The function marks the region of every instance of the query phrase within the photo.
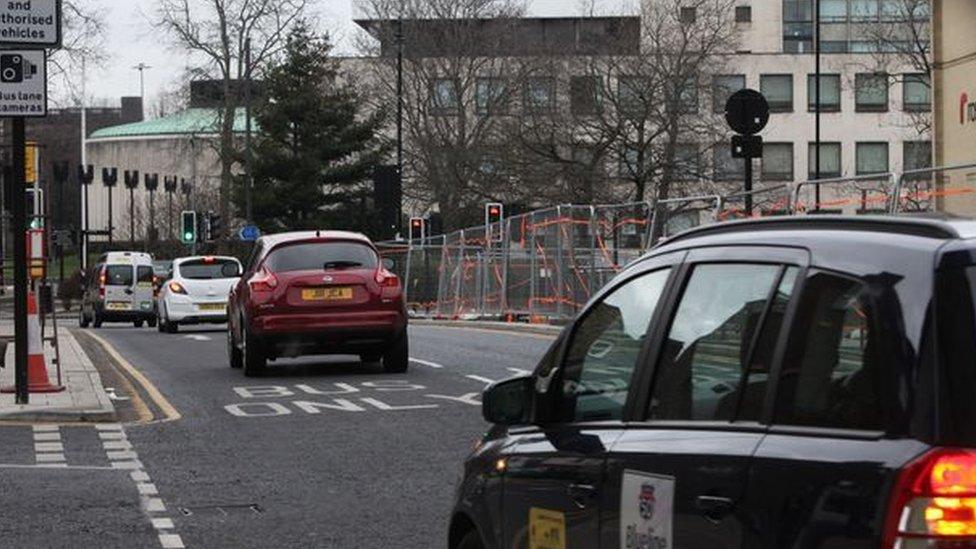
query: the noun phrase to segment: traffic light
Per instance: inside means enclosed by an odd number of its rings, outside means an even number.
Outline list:
[[[185,244],[191,244],[197,241],[197,215],[195,211],[182,211],[181,214],[181,234],[180,232],[181,241]]]
[[[502,236],[503,230],[502,223],[504,216],[504,208],[503,204],[495,202],[485,204],[485,232],[489,241],[498,241],[502,240]]]
[[[207,241],[212,241],[217,239],[221,233],[221,216],[215,212],[207,211],[208,225]]]
[[[410,240],[422,240],[425,236],[426,223],[424,218],[418,217],[410,217]]]

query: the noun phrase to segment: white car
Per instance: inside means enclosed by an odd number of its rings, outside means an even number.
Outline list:
[[[158,330],[162,332],[177,333],[180,324],[224,323],[227,319],[227,302],[230,291],[237,283],[242,273],[242,266],[236,258],[224,256],[193,256],[175,259],[166,279],[160,285],[156,306]]]

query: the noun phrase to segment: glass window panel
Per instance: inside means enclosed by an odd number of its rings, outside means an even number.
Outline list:
[[[499,113],[505,111],[507,100],[507,90],[505,80],[498,78],[479,78],[476,83],[476,106],[479,114],[485,115],[491,113]]]
[[[878,0],[851,0],[850,9],[852,18],[865,19],[876,19],[878,16]]]
[[[760,91],[767,100],[771,112],[789,112],[793,110],[793,84],[792,75],[788,74],[782,74],[780,75],[761,75],[760,82]]]
[[[821,74],[820,79],[820,102],[821,110],[830,111],[835,111],[840,110],[840,75],[836,74]],[[808,78],[807,86],[808,90],[808,107],[811,111],[815,109],[815,75],[810,74]]]
[[[841,176],[841,143],[821,142],[820,149],[820,179]],[[816,147],[814,143],[810,143],[808,147],[808,154],[809,178],[813,179],[816,175],[814,170],[816,154]]]
[[[573,76],[570,82],[570,92],[571,110],[573,114],[580,115],[591,115],[597,113],[600,109],[602,101],[601,92],[602,90],[600,77],[594,76]]]
[[[650,99],[650,85],[647,79],[643,77],[633,76],[621,76],[618,80],[618,97],[619,109],[626,114],[645,114],[651,105]]]
[[[793,181],[793,143],[764,143],[763,150],[761,173],[764,180],[788,181]]]
[[[750,6],[736,6],[735,11],[735,21],[739,23],[751,22],[752,15]]]
[[[433,105],[436,110],[447,112],[453,111],[457,111],[459,105],[458,94],[458,87],[454,79],[435,79],[432,84],[433,88],[432,93]]]
[[[904,170],[911,170],[929,168],[932,164],[932,149],[930,141],[904,141],[903,160],[903,164]]]
[[[887,383],[878,356],[878,348],[884,341],[874,330],[874,313],[865,285],[856,280],[816,271],[805,283],[797,315],[797,325],[792,330],[778,386],[775,421],[782,424],[874,430],[883,428],[884,407],[898,404],[903,398],[885,389],[898,390],[893,383]]]
[[[847,9],[847,0],[820,0],[820,15],[821,21],[841,21],[846,20],[848,12]]]
[[[676,145],[675,156],[675,175],[674,179],[677,181],[690,181],[697,180],[701,174],[700,163],[700,153],[697,145],[692,143],[680,143]]]
[[[926,111],[930,109],[930,88],[928,78],[923,74],[906,74],[903,78],[903,96],[904,110],[911,111]]]
[[[859,175],[880,173],[884,173],[888,171],[888,143],[856,143],[856,173]]]
[[[813,8],[810,0],[783,0],[783,20],[787,22],[800,21],[812,21]]]
[[[713,108],[715,112],[724,112],[725,104],[729,96],[733,93],[746,87],[746,79],[745,75],[738,74],[734,75],[720,75],[714,76],[712,81],[713,97]]]
[[[648,326],[670,273],[670,268],[639,276],[615,289],[601,302],[590,309],[576,327],[567,348],[562,375],[562,396],[559,416],[568,421],[586,421],[620,419],[636,363],[644,341]]]
[[[907,18],[906,0],[881,0],[880,8],[881,8],[880,12],[883,19],[892,20],[897,20]]]
[[[877,41],[851,41],[850,44],[849,49],[851,53],[873,53],[879,51],[879,46]]]
[[[888,76],[884,74],[863,73],[855,75],[855,87],[856,109],[860,111],[888,111]]]
[[[535,77],[527,79],[525,91],[525,101],[527,109],[531,112],[547,112],[553,110],[555,103],[555,84],[554,79],[547,77]]]
[[[671,324],[656,373],[649,412],[649,419],[668,420],[730,420],[734,417],[740,383],[744,372],[750,365],[746,363],[771,289],[779,277],[782,267],[771,265],[723,264],[700,264],[694,268]],[[765,391],[746,391],[761,399]],[[768,370],[768,361],[761,366]]]
[[[823,40],[821,43],[821,53],[844,53],[848,51],[848,43],[846,40],[842,41],[838,41]]]

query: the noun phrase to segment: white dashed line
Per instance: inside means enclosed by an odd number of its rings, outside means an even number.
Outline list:
[[[409,361],[432,368],[437,369],[441,369],[445,367],[440,364],[433,362],[415,358],[411,357]]]
[[[189,339],[197,341],[210,341],[213,339],[209,336],[194,334],[190,334],[183,336],[187,339]]]
[[[117,470],[128,470],[130,477],[135,484],[139,495],[141,508],[157,532],[160,545],[165,549],[185,547],[181,538],[175,531],[175,525],[172,519],[166,515],[167,510],[164,502],[159,496],[158,490],[138,458],[138,454],[126,437],[120,424],[97,425],[104,450],[110,462],[111,468]]]
[[[35,463],[39,465],[43,464],[50,467],[66,467],[67,465],[60,433],[59,425],[34,425],[33,428],[35,459]]]

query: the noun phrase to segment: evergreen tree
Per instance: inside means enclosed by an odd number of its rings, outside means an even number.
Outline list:
[[[378,134],[386,118],[383,112],[365,113],[351,85],[340,81],[336,63],[329,55],[331,47],[327,37],[316,36],[303,21],[292,28],[281,60],[269,68],[263,83],[263,97],[254,110],[254,120],[258,129],[253,146],[253,176],[252,199],[254,220],[264,232],[300,229],[346,229],[371,232],[372,172],[388,150],[389,143]],[[243,185],[239,185],[235,198],[239,211],[244,211]]]

